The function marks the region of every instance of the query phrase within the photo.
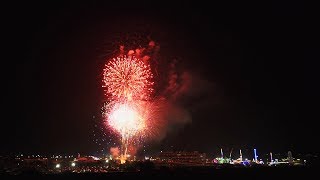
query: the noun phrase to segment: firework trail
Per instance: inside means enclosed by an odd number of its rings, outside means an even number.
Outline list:
[[[102,116],[104,120],[104,126],[111,134],[119,137],[121,143],[120,152],[120,160],[125,163],[127,151],[131,153],[143,142],[153,140],[161,141],[170,131],[191,121],[191,117],[189,111],[176,102],[185,97],[182,95],[187,94],[192,84],[192,79],[183,69],[179,69],[177,64],[178,58],[171,61],[169,57],[163,57],[159,55],[160,48],[159,44],[149,39],[136,37],[138,38],[131,38],[135,36],[128,35],[126,38],[119,42],[114,44],[114,48],[110,47],[106,49],[119,49],[107,54],[109,61],[104,65],[102,82],[105,93],[108,100],[102,107]],[[111,141],[111,137],[108,141]]]
[[[150,97],[153,91],[152,87],[154,83],[151,81],[153,76],[151,70],[150,65],[144,62],[132,55],[133,56],[120,56],[111,60],[105,65],[105,69],[103,71],[103,85],[106,89],[106,95],[108,95],[111,101],[105,105],[104,116],[106,120],[106,125],[122,136],[121,137],[121,163],[125,162],[129,143],[129,140],[138,135],[142,135],[147,126],[145,125],[148,118],[148,111],[144,105]]]

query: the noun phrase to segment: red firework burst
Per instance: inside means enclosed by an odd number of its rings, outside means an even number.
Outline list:
[[[129,100],[148,100],[153,91],[152,85],[153,85],[152,79],[153,77],[150,66],[149,64],[146,64],[139,59],[133,56],[122,56],[113,59],[106,64],[103,72],[103,82],[106,89],[107,94],[111,96],[111,98],[119,100],[120,99]]]

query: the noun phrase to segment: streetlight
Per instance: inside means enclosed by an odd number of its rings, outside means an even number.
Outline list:
[[[60,164],[55,164],[57,165],[54,167],[59,168],[62,166]]]

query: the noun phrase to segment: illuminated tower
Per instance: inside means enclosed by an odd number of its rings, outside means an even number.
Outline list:
[[[258,155],[257,157],[257,152],[255,148],[254,151],[254,159],[257,164],[258,161],[257,159]]]
[[[230,152],[229,159],[230,157],[230,161],[231,159],[233,148],[232,148]]]
[[[270,152],[270,162],[274,161],[273,160],[272,156],[272,152]]]
[[[293,163],[293,159],[291,151],[288,151],[288,163],[291,164]]]
[[[241,148],[240,150],[240,161],[243,161]]]
[[[223,158],[223,152],[222,147],[220,151],[221,151],[221,158]]]

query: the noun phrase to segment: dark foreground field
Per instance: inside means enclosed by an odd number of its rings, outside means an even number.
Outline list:
[[[100,173],[93,173],[77,174],[73,173],[51,174],[47,175],[35,173],[30,172],[18,175],[1,175],[0,179],[5,179],[9,178],[18,179],[32,179],[36,178],[47,179],[102,179],[106,180],[115,179],[147,179],[151,180],[156,179],[161,179],[165,180],[170,179],[192,179],[201,180],[198,178],[222,179],[271,179],[307,179],[314,178],[319,173],[319,169],[314,167],[281,167],[249,168],[227,168],[219,169],[205,168],[185,168],[167,169],[153,170],[142,172],[124,172]]]

